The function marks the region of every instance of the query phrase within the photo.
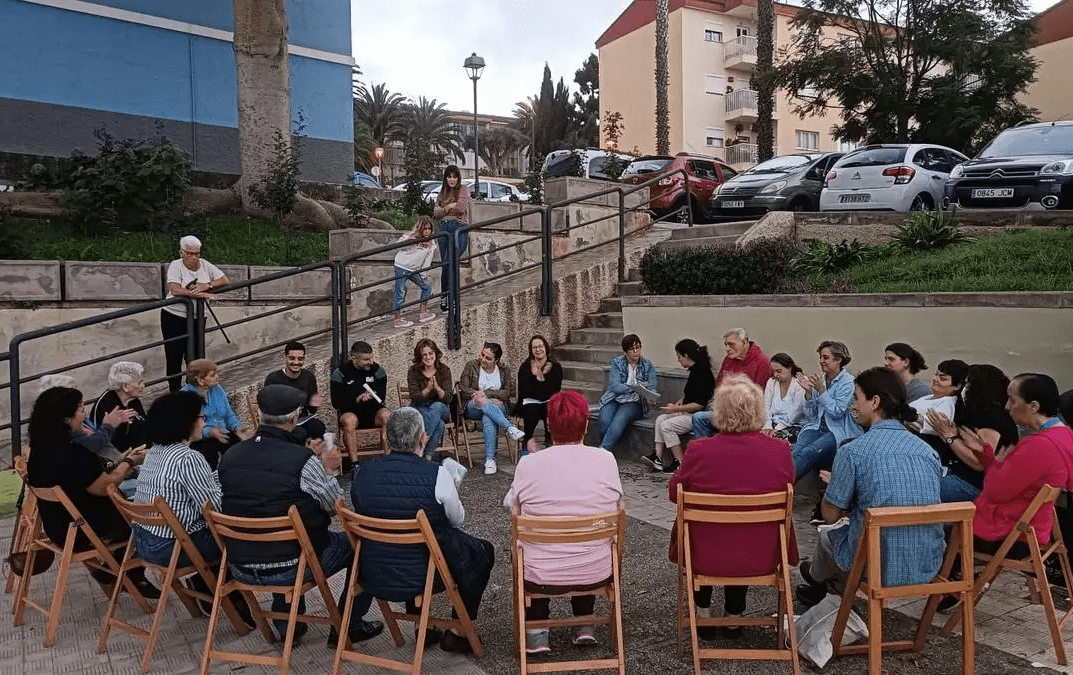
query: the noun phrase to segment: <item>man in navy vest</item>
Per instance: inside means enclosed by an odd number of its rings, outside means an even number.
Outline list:
[[[336,499],[343,494],[336,480],[327,474],[319,458],[293,434],[301,407],[307,403],[306,393],[286,385],[275,384],[262,387],[257,398],[261,414],[260,425],[252,438],[233,445],[219,465],[218,474],[222,490],[222,510],[225,514],[244,517],[275,517],[285,515],[291,505],[296,505],[326,578],[346,568],[348,576],[355,552],[343,532],[329,532]],[[231,541],[227,547],[232,575],[245,582],[266,585],[288,585],[294,583],[300,549],[296,542],[254,543]],[[362,620],[374,598],[364,593],[355,598],[353,616],[348,631],[352,643],[371,639],[383,630],[383,622]],[[287,612],[289,607],[282,594],[273,594],[272,611]],[[273,628],[281,638],[287,629],[286,620],[273,620]],[[295,629],[295,638],[304,635],[309,627],[301,622]],[[338,637],[333,627],[328,639],[330,648],[336,647]],[[305,612],[304,596],[299,603],[299,612]],[[347,584],[338,602],[342,609]],[[324,441],[311,441],[314,448]]]
[[[428,438],[420,413],[412,407],[403,407],[390,414],[386,422],[386,436],[390,454],[367,462],[354,472],[351,495],[355,511],[360,514],[383,519],[414,519],[419,510],[425,511],[470,618],[476,620],[478,609],[494,563],[494,549],[491,543],[468,534],[461,529],[466,512],[460,502],[454,476],[464,474],[464,469],[449,458],[441,466],[424,460],[421,453]],[[377,597],[392,602],[407,602],[407,611],[417,613],[413,599],[424,591],[429,551],[419,547],[385,545],[369,542],[362,545],[362,561],[359,580],[363,588]],[[471,652],[471,647],[465,637],[449,629],[439,640],[442,650],[462,653]],[[427,644],[435,639],[430,630]]]

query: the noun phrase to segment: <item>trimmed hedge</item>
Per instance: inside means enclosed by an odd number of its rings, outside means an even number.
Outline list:
[[[645,293],[661,295],[717,294],[768,294],[777,292],[781,281],[786,275],[796,249],[786,240],[765,239],[753,242],[743,247],[727,246],[691,248],[681,250],[651,249],[642,258],[640,270]]]

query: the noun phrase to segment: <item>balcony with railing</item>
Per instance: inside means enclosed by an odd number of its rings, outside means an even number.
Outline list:
[[[753,165],[757,162],[757,144],[753,143],[738,143],[724,148],[726,163],[730,164],[732,168],[739,169],[743,169]]]
[[[725,94],[725,121],[729,123],[752,123],[758,119],[758,92],[750,89],[739,89]],[[773,106],[773,118],[777,110]]]
[[[733,69],[751,72],[755,69],[757,61],[757,37],[742,35],[733,40],[725,42],[724,65],[725,69]]]

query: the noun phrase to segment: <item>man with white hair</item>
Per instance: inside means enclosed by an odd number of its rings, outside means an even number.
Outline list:
[[[476,620],[478,609],[494,563],[494,548],[491,543],[462,531],[466,512],[458,497],[456,481],[460,482],[466,471],[455,460],[445,459],[442,465],[425,461],[422,457],[427,438],[421,413],[411,407],[402,407],[390,414],[384,425],[390,454],[372,460],[355,469],[351,490],[351,495],[355,511],[362,515],[384,519],[414,519],[419,510],[424,510],[470,618]],[[367,542],[362,544],[360,577],[363,589],[381,599],[391,602],[406,602],[408,612],[417,613],[413,601],[424,589],[429,552],[421,547],[388,545]],[[472,647],[466,638],[452,630],[441,633],[432,629],[425,640],[428,645],[439,636],[441,649],[452,652],[469,653]]]
[[[746,375],[764,391],[772,374],[770,360],[763,352],[759,345],[750,339],[745,329],[739,327],[727,331],[723,337],[725,356],[721,363],[716,379],[717,388],[724,377],[733,373],[741,373]],[[693,414],[692,423],[694,438],[710,436],[716,431],[712,425],[710,412],[706,409]]]
[[[193,299],[213,300],[215,296],[209,291],[229,284],[229,279],[221,270],[211,263],[201,258],[202,243],[196,236],[188,235],[180,239],[180,258],[171,262],[166,275],[167,299],[175,297],[189,297]],[[187,353],[187,312],[185,304],[172,304],[162,308],[160,320],[162,336],[165,341],[166,370],[170,392],[175,392],[181,388],[182,365],[184,361],[188,364],[195,356]],[[204,323],[194,327],[199,334],[204,334]]]

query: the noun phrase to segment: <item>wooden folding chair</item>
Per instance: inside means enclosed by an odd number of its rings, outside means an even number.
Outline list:
[[[1057,556],[1064,576],[1067,597],[1073,598],[1073,584],[1069,558],[1057,517],[1053,519],[1051,543],[1042,551],[1035,530],[1031,523],[1037,512],[1042,508],[1054,509],[1054,503],[1062,489],[1044,484],[994,555],[976,552],[974,556],[976,565],[985,566],[977,577],[973,589],[973,604],[978,603],[983,595],[989,590],[995,578],[1003,571],[1019,572],[1025,576],[1031,598],[1043,604],[1058,664],[1068,665],[1062,638],[1062,631],[1067,620],[1073,612],[1073,606],[1058,619],[1045,568],[1046,561],[1052,556]],[[1029,558],[1019,560],[1007,558],[1013,546],[1022,538],[1029,549]],[[961,618],[958,613],[949,618],[941,632],[945,636],[951,633]]]
[[[352,613],[353,600],[362,589],[359,580],[359,563],[362,543],[366,541],[398,546],[424,546],[430,553],[422,592],[415,597],[415,604],[421,609],[419,614],[394,611],[386,600],[376,598],[379,608],[396,646],[401,647],[405,641],[396,622],[401,620],[415,623],[417,627],[416,644],[413,663],[362,653],[353,649],[348,640],[342,638],[338,643],[332,673],[338,675],[343,662],[358,663],[417,675],[421,670],[425,646],[425,638],[428,627],[454,628],[466,637],[476,658],[483,657],[483,647],[477,634],[476,628],[468,614],[424,510],[418,511],[416,519],[400,520],[387,520],[360,515],[346,508],[341,499],[336,502],[336,510],[345,531],[355,550],[342,625],[349,625]],[[458,619],[430,617],[430,610],[438,576],[457,614]]]
[[[13,467],[22,482],[22,499],[16,518],[15,530],[13,534],[8,555],[25,554],[35,536],[44,536],[40,533],[34,532],[33,528],[37,514],[37,502],[33,492],[27,489],[26,477],[27,471],[26,459],[20,455],[15,458]],[[4,594],[10,594],[14,590],[19,577],[13,569],[9,569]],[[11,612],[15,611],[13,603]]]
[[[32,570],[38,551],[48,550],[57,555],[59,563],[51,604],[47,607],[35,603],[28,598],[33,575],[25,572],[21,577],[16,596],[14,612],[14,625],[19,626],[23,624],[25,610],[28,606],[48,616],[44,647],[51,647],[55,642],[66,586],[72,563],[81,563],[88,568],[106,571],[119,577],[120,565],[114,554],[118,549],[129,545],[129,540],[105,543],[95,532],[60,487],[49,488],[28,486],[29,491],[39,503],[43,501],[59,503],[65,508],[71,519],[62,548],[56,545],[43,532],[40,511],[36,514],[31,529],[33,537],[27,550],[25,569]],[[152,607],[129,578],[123,578],[121,585],[147,614],[153,612]],[[84,534],[91,547],[78,553],[74,549],[79,531]]]
[[[678,653],[683,651],[683,634],[687,624],[692,639],[694,672],[701,675],[701,659],[760,660],[790,661],[794,675],[800,675],[800,670],[794,621],[789,549],[793,524],[793,486],[788,484],[784,491],[754,495],[729,495],[686,492],[679,484],[676,500],[677,504],[676,532],[678,548]],[[703,575],[694,572],[691,531],[696,523],[715,524],[728,527],[740,524],[753,525],[767,523],[778,525],[779,561],[768,574],[744,577]],[[693,593],[704,586],[772,586],[778,591],[778,598],[776,617],[720,617],[698,618]],[[771,649],[729,649],[700,647],[697,628],[702,626],[772,626],[776,628],[777,646]],[[789,647],[785,646],[784,630],[788,631]]]
[[[294,640],[294,633],[298,622],[330,625],[335,628],[341,640],[345,639],[346,631],[341,629],[341,616],[296,506],[291,505],[286,516],[259,518],[247,518],[227,515],[214,511],[209,503],[201,506],[207,523],[222,552],[220,570],[228,569],[228,542],[237,541],[260,543],[295,542],[300,548],[294,583],[290,585],[263,585],[248,583],[218,574],[200,673],[206,675],[213,660],[278,667],[282,675],[288,673]],[[250,610],[260,631],[268,642],[275,642],[275,636],[268,624],[267,620],[284,620],[288,622],[281,656],[273,656],[225,651],[215,648],[214,641],[222,600],[233,591],[241,591],[248,600]],[[314,587],[319,590],[327,610],[327,616],[298,613],[300,597]],[[262,610],[252,594],[257,592],[284,594],[291,609],[288,613]]]
[[[621,564],[624,546],[625,508],[620,504],[618,512],[574,517],[536,517],[519,515],[516,509],[512,511],[512,571],[515,594],[514,615],[516,629],[515,638],[519,650],[520,672],[524,675],[533,672],[556,672],[616,669],[622,675],[625,671],[621,599]],[[581,544],[607,544],[612,555],[612,575],[604,586],[590,590],[574,591],[554,595],[537,592],[528,586],[524,577],[524,554],[523,547],[525,543],[562,545]],[[583,625],[608,625],[610,633],[610,644],[614,658],[578,660],[529,664],[526,649],[526,629],[549,629],[556,626],[568,627]],[[525,608],[531,606],[533,599],[568,598],[579,595],[596,595],[608,598],[610,610],[607,616],[596,615],[542,620],[526,620]]]
[[[962,675],[974,674],[973,603],[969,601],[972,593],[972,522],[976,508],[970,501],[923,506],[871,508],[867,510],[856,553],[831,637],[834,655],[867,654],[869,658],[869,675],[882,675],[882,650],[922,650],[939,603],[945,595],[956,594],[961,596],[960,614],[966,627],[962,639]],[[883,528],[929,525],[952,524],[952,529],[941,568],[934,580],[928,583],[904,586],[884,587],[882,583],[881,532]],[[929,596],[913,639],[884,642],[882,636],[882,609],[889,598],[916,597]],[[844,632],[858,588],[867,597],[869,609],[868,622],[869,635],[867,644],[841,645]],[[961,554],[961,580],[950,579],[955,559]]]
[[[259,425],[260,418],[259,409],[259,405],[256,399],[257,391],[252,392],[247,392],[245,396],[250,419],[251,427],[255,430]]]
[[[457,461],[461,462],[461,453],[464,448],[466,453],[468,466],[472,469],[473,465],[472,453],[467,440],[465,447],[460,444],[456,410],[452,404],[451,409],[451,420],[446,423],[443,439],[437,452],[452,453]],[[400,406],[409,406],[411,401],[408,388],[397,382],[396,383]],[[465,436],[464,432],[460,435]]]
[[[197,603],[197,599],[213,602],[213,595],[182,586],[181,579],[198,573],[210,588],[216,588],[216,575],[163,498],[158,496],[152,504],[135,504],[126,500],[114,485],[110,485],[107,492],[113,503],[133,529],[136,526],[164,526],[170,529],[175,538],[168,566],[163,566],[147,562],[135,553],[133,544],[128,546],[121,565],[120,578],[125,577],[129,571],[139,568],[151,569],[159,573],[162,579],[161,593],[151,625],[148,630],[119,619],[115,616],[119,600],[119,585],[117,584],[111,598],[97,647],[98,653],[105,653],[112,628],[119,629],[144,642],[145,646],[139,672],[144,674],[149,669],[159,634],[169,592],[173,590],[193,618],[203,615]],[[244,623],[229,597],[223,597],[224,612],[239,635],[246,635],[251,629]],[[184,552],[190,560],[190,564],[180,567],[179,560]],[[246,600],[256,602],[251,593]]]
[[[465,417],[465,409],[463,407],[459,415],[459,438],[463,445],[468,457],[472,457],[472,446],[468,435],[473,432],[479,432],[483,433],[483,420],[473,420]],[[503,436],[505,446],[511,459],[512,463],[517,464],[518,456],[521,446],[520,442],[516,443],[507,436],[505,430],[501,429],[497,429],[497,433]],[[455,388],[456,393],[461,391],[461,383],[456,381]],[[470,465],[472,468],[472,459],[470,459]]]

